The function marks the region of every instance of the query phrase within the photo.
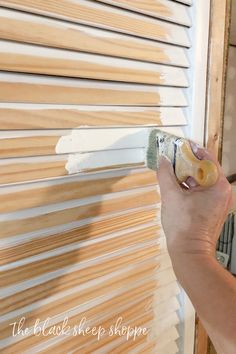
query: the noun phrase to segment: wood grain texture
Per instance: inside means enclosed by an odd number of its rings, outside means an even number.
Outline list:
[[[80,296],[77,294],[70,295],[34,310],[33,312],[29,313],[24,313],[24,317],[26,314],[26,326],[29,327],[33,325],[35,318],[39,318],[45,321],[46,318],[54,316],[64,312],[68,313],[71,308],[79,306],[85,302],[90,301],[96,298],[96,293],[100,296],[106,295],[110,292],[117,288],[117,281],[120,287],[124,289],[132,285],[140,276],[144,278],[148,276],[149,271],[151,276],[155,272],[156,266],[154,262],[145,267],[144,265],[144,270],[136,269],[129,271],[125,274],[118,275],[111,279],[104,281],[104,285],[100,284],[96,285],[84,290],[80,290]],[[6,338],[11,335],[12,330],[9,325],[9,321],[0,324],[0,339]],[[23,340],[23,343],[32,344],[35,344],[40,341],[47,340],[47,337],[43,337],[45,338],[35,336],[31,338],[30,342],[26,341],[31,337],[29,336]],[[22,316],[15,316],[10,320],[14,322],[19,320]]]
[[[103,56],[99,56],[95,54],[77,53],[71,51],[59,49],[40,47],[33,45],[0,40],[1,51],[0,54],[0,69],[7,71],[24,72],[28,73],[49,75],[73,77],[101,80],[149,84],[155,84],[172,86],[187,87],[188,81],[185,72],[182,68],[178,68],[149,63],[135,62],[126,59],[110,58]]]
[[[107,178],[99,178],[91,180],[81,180],[77,182],[57,184],[53,184],[53,180],[47,187],[32,188],[28,189],[26,185],[25,189],[11,193],[7,192],[3,194],[0,194],[0,212],[9,212],[52,204],[95,196],[103,195],[109,193],[119,192],[136,188],[141,187],[154,185],[157,183],[156,178],[156,173],[153,171],[144,172],[131,174],[126,176],[122,176]]]
[[[157,204],[160,200],[159,195],[153,191],[149,191],[151,192],[137,193],[112,200],[104,200],[106,201],[92,203],[88,205],[65,209],[60,211],[46,212],[43,214],[35,216],[29,216],[18,220],[14,220],[14,215],[11,220],[0,221],[0,225],[2,229],[1,238],[14,236],[26,233],[33,232],[43,229],[79,221],[87,218],[106,215],[108,216],[113,213],[124,211],[133,208],[137,208]],[[68,226],[69,230],[72,227]]]
[[[223,132],[223,123],[224,101],[226,77],[226,64],[228,36],[230,1],[226,0],[223,1],[217,0],[212,1],[211,10],[210,43],[210,47],[208,74],[207,109],[207,125],[205,137],[207,148],[221,159],[222,140]]]
[[[100,321],[96,319],[91,322],[94,324],[101,325],[106,328],[110,328],[111,322],[114,322],[121,313],[119,305],[120,304],[125,306],[124,311],[123,309],[123,314],[129,318],[129,313],[136,314],[137,318],[137,305],[135,304],[139,301],[135,301],[134,305],[129,306],[123,301],[118,298],[113,299],[105,302],[106,305],[110,305],[111,310],[111,314],[107,314]],[[9,349],[5,349],[7,354],[13,351],[24,351],[27,347],[31,347],[36,345],[40,343],[40,341],[44,341],[44,342],[48,339],[44,337],[45,338],[35,336],[31,336],[20,342],[12,345]],[[76,324],[76,320],[80,323],[81,315],[87,318],[90,318],[93,312],[90,310],[87,311],[84,311],[80,314],[70,319],[70,323],[72,326]],[[76,348],[80,345],[86,344],[87,340],[91,338],[90,336],[77,336],[77,340],[72,342],[76,342]],[[65,340],[65,346],[62,348],[55,346],[55,350],[59,353],[61,353],[61,350],[66,350],[66,347],[70,347],[73,343],[69,344],[67,340]],[[102,310],[102,314],[105,309],[105,305],[100,305],[95,307],[96,311]],[[138,300],[141,301],[144,307],[148,303],[150,297],[145,300],[145,298]],[[145,321],[149,321],[153,319],[153,314],[150,316],[145,315]],[[135,321],[133,324],[140,325],[140,321]],[[140,309],[140,304],[138,304],[138,308]],[[135,308],[134,312],[131,308]],[[60,321],[59,324],[63,324]],[[53,337],[50,334],[49,337]]]
[[[0,8],[0,38],[26,43],[30,43],[35,44],[52,47],[68,49],[81,52],[86,52],[133,59],[150,62],[168,64],[184,67],[189,66],[186,50],[182,48],[152,41],[133,37],[127,35],[110,32],[96,28],[88,27],[69,23],[16,11]]]
[[[236,20],[235,22],[236,14],[236,5],[235,1],[232,1],[231,7],[232,6],[231,10],[231,14],[230,29],[229,40],[230,44],[236,46]]]
[[[177,25],[165,23],[161,21],[152,19],[145,16],[131,13],[127,11],[112,8],[103,4],[100,4],[89,1],[84,2],[80,0],[76,1],[66,0],[62,0],[59,5],[56,0],[52,0],[49,2],[45,0],[40,0],[36,3],[31,0],[1,0],[0,5],[33,13],[50,16],[50,17],[57,18],[100,28],[103,28],[118,32],[131,34],[137,36],[185,46],[190,46],[190,42],[185,28]]]
[[[54,129],[66,129],[75,128],[81,126],[125,126],[148,125],[163,126],[176,125],[187,125],[187,118],[185,113],[182,108],[170,107],[155,107],[151,108],[147,107],[119,107],[113,106],[109,107],[103,106],[84,106],[42,105],[12,104],[0,104],[0,130]]]
[[[4,160],[5,163],[1,164],[0,162],[0,185],[23,182],[33,181],[48,178],[62,177],[68,175],[68,171],[66,170],[65,166],[67,159],[65,156],[64,160],[57,160],[55,157],[55,161],[46,162],[42,162],[38,160],[34,156],[34,162],[26,161],[13,162],[11,159]]]
[[[37,301],[42,301],[53,295],[57,294],[63,297],[63,292],[69,289],[72,289],[89,281],[94,280],[128,266],[132,263],[134,265],[153,259],[158,255],[160,251],[158,245],[154,245],[151,249],[147,246],[139,250],[127,252],[121,256],[113,255],[115,256],[105,260],[98,260],[95,265],[88,265],[87,267],[74,270],[38,284],[37,282],[30,287],[16,292],[13,294],[3,298],[0,305],[1,313],[4,314],[14,311]],[[142,289],[140,289],[140,296],[142,296]],[[126,302],[129,302],[128,298]]]
[[[115,252],[121,249],[136,245],[139,243],[157,240],[158,233],[157,226],[155,225],[138,231],[128,232],[121,236],[86,246],[81,245],[81,248],[76,248],[72,251],[67,252],[54,256],[53,255],[47,257],[30,263],[30,271],[26,272],[29,270],[29,264],[25,264],[12,269],[8,269],[1,272],[0,276],[1,284],[4,287],[20,282],[54,271],[83,262],[85,262],[112,252]]]
[[[141,106],[187,106],[188,104],[183,89],[179,88],[159,87],[144,85],[102,83],[98,83],[93,81],[76,79],[66,79],[42,77],[38,76],[0,73],[0,102],[9,102],[60,104],[104,105]]]
[[[169,1],[163,0],[121,0],[95,0],[97,1],[108,4],[116,6],[154,17],[164,19],[176,23],[188,26],[191,26],[191,20],[188,12],[188,8],[176,2]]]
[[[149,223],[157,220],[157,209],[152,209],[150,210],[134,211],[128,212],[124,215],[112,216],[107,220],[107,219],[99,221],[92,221],[88,224],[77,228],[70,231],[62,232],[38,238],[20,243],[18,241],[16,246],[14,243],[8,245],[8,247],[0,250],[0,265],[6,264],[38,254],[72,244],[84,241],[93,240],[103,236],[107,236],[111,233],[119,232],[127,229],[130,227],[135,227]],[[159,230],[160,226],[156,226],[157,230]]]

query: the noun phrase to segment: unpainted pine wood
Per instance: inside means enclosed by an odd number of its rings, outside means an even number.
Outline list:
[[[116,6],[137,12],[143,14],[149,15],[153,17],[164,19],[172,22],[188,26],[191,26],[191,20],[188,12],[188,8],[176,2],[164,0],[109,0],[95,0],[97,1],[108,4]]]
[[[125,335],[122,337],[117,334],[102,336],[101,340],[97,340],[91,337],[92,343],[87,345],[82,348],[76,348],[76,344],[74,342],[73,349],[74,347],[73,353],[79,353],[79,349],[81,354],[89,354],[93,352],[99,351],[117,353],[117,352],[121,353],[126,354],[130,353],[130,350],[136,348],[140,343],[144,342],[147,336],[150,329],[150,320],[154,317],[152,311],[146,311],[145,307],[143,310],[140,306],[134,314],[133,318],[128,317],[124,310],[125,316],[123,321],[123,325],[129,326],[133,328],[137,327],[146,329],[146,333],[135,338],[129,337],[127,340]],[[110,322],[108,326],[104,327],[109,329],[114,323],[116,323],[117,317],[116,320],[113,316],[113,321]],[[149,327],[147,324],[147,320],[149,320]],[[151,317],[147,317],[149,313]],[[72,341],[75,342],[72,337],[71,338]],[[88,351],[90,347],[92,351]],[[130,308],[128,312],[132,311]],[[115,347],[117,350],[116,352]]]
[[[36,3],[31,0],[1,0],[0,5],[29,12],[48,16],[95,27],[107,29],[118,32],[131,34],[140,37],[164,41],[162,42],[172,43],[188,47],[191,45],[185,28],[180,26],[163,22],[156,19],[155,20],[139,14],[134,14],[124,10],[113,8],[104,4],[100,4],[89,1],[83,1],[61,0],[60,4],[55,0],[48,1],[46,0],[38,0]]]
[[[124,274],[117,275],[101,283],[97,284],[85,289],[80,291],[80,297],[77,293],[65,296],[62,298],[55,300],[51,303],[46,304],[39,307],[33,311],[26,311],[21,315],[16,315],[11,318],[10,322],[18,322],[24,314],[26,319],[25,324],[26,327],[29,327],[33,325],[35,321],[35,318],[40,318],[42,321],[49,317],[52,317],[64,312],[68,312],[72,308],[82,305],[82,304],[95,299],[99,296],[103,296],[110,293],[111,291],[120,289],[121,290],[126,290],[128,286],[131,286],[131,284],[146,278],[149,278],[155,275],[157,264],[155,260],[151,262],[146,264],[140,269],[137,267],[131,270],[129,270]],[[11,336],[12,330],[9,325],[9,321],[5,321],[0,324],[0,340]]]
[[[14,190],[13,193],[8,193],[0,194],[0,212],[10,212],[24,209],[33,208],[46,205],[79,199],[111,193],[124,191],[140,187],[155,185],[157,183],[155,172],[147,170],[143,172],[130,174],[130,175],[107,178],[101,178],[90,180],[82,180],[77,182],[57,184],[53,184],[55,181],[51,181],[49,186],[38,188],[33,188],[17,191]]]
[[[65,337],[64,341],[58,345],[56,344],[50,347],[48,352],[52,352],[53,349],[59,354],[64,352],[75,345],[77,349],[78,345],[83,346],[90,342],[91,342],[91,337],[90,335],[84,336],[79,335],[74,337],[72,342],[71,338]],[[31,336],[26,338],[25,340],[12,345],[5,349],[6,354],[12,353],[12,351],[23,351],[36,345],[46,341],[48,338],[52,338],[52,334],[47,337],[43,337]],[[96,320],[92,322],[94,326],[101,326],[105,328],[109,328],[114,321],[116,317],[121,315],[120,311],[116,311],[120,308],[112,308],[112,313],[106,315],[106,316],[103,320],[103,317],[100,321],[96,319]],[[126,308],[123,313],[128,319],[137,318],[137,310],[138,314],[142,305],[140,300],[140,304],[135,304],[130,308]],[[153,318],[153,312],[149,311],[144,314],[141,319],[135,320],[133,325],[139,326],[146,322],[150,322]],[[77,321],[81,322],[81,317],[77,316]],[[88,311],[82,312],[82,316],[86,315]],[[47,349],[41,352],[48,353]],[[145,298],[142,303],[145,305]],[[130,318],[131,313],[134,315]],[[136,309],[138,305],[139,309]],[[70,320],[70,325],[72,322]],[[75,322],[74,326],[77,324]],[[144,312],[142,308],[142,312]],[[92,339],[94,339],[93,335]]]
[[[157,221],[157,209],[151,210],[136,211],[128,212],[124,215],[112,216],[108,219],[90,223],[84,226],[79,227],[70,231],[62,232],[32,240],[23,242],[22,244],[10,245],[6,248],[2,248],[0,251],[0,265],[8,264],[19,260],[49,251],[72,244],[84,241],[98,239],[111,233],[123,231],[131,227],[136,227],[147,223]],[[160,226],[156,226],[157,230],[159,230]]]
[[[127,35],[110,32],[96,28],[88,27],[38,16],[12,10],[7,10],[2,8],[0,11],[0,38],[19,42],[37,44],[52,47],[68,49],[83,52],[93,53],[133,59],[150,62],[175,65],[188,68],[189,64],[186,50],[179,47],[134,37]]]
[[[49,294],[51,296],[62,293],[62,292],[85,283],[121,269],[131,264],[136,264],[150,260],[156,257],[160,252],[158,244],[151,247],[147,246],[135,251],[126,252],[124,255],[120,256],[115,255],[105,260],[99,260],[93,265],[88,265],[87,267],[77,270],[72,271],[53,278],[53,279],[39,283],[35,282],[34,285],[29,288],[24,289],[1,299],[0,307],[2,315],[9,312],[17,310],[34,302],[43,300],[48,298]]]
[[[73,353],[89,354],[96,351],[100,350],[104,352],[112,352],[116,353],[115,348],[119,348],[120,349],[119,353],[127,354],[128,352],[125,350],[136,347],[140,342],[144,341],[148,334],[151,325],[145,326],[146,322],[151,320],[153,317],[153,312],[145,310],[145,305],[141,306],[141,302],[140,305],[132,306],[127,310],[124,310],[124,313],[119,312],[118,316],[124,315],[123,320],[123,326],[128,325],[133,328],[137,327],[142,328],[147,328],[145,335],[137,336],[134,340],[131,336],[127,341],[126,336],[121,337],[117,334],[109,335],[105,334],[99,341],[91,335],[87,335],[87,341],[86,346],[80,347],[78,348],[76,341],[71,335],[69,343],[69,351],[73,350]],[[113,316],[109,322],[107,321],[104,327],[108,330],[117,321],[117,317]],[[61,353],[61,349],[59,349],[59,353]],[[130,315],[132,311],[133,316]],[[150,317],[147,316],[150,314]],[[118,339],[119,345],[117,342]]]
[[[2,158],[17,157],[30,156],[51,155],[55,154],[55,147],[59,139],[59,136],[36,136],[30,137],[22,136],[24,137],[8,138],[1,138],[0,143],[1,141],[0,148],[0,157]]]
[[[45,259],[41,259],[30,263],[30,272],[29,269],[29,263],[15,268],[2,271],[0,277],[2,286],[8,286],[23,281],[31,279],[37,276],[45,274],[49,272],[64,268],[68,266],[76,264],[90,260],[100,256],[103,256],[110,253],[127,248],[127,247],[136,245],[143,242],[157,240],[158,231],[156,225],[147,227],[145,230],[140,230],[132,232],[128,232],[124,235],[87,246],[81,247],[72,251],[67,252],[54,256],[52,253],[51,257]]]
[[[113,106],[109,107],[97,107],[71,106],[63,106],[57,105],[53,106],[43,105],[0,104],[0,129],[2,130],[54,129],[67,129],[76,128],[82,126],[123,126],[146,125],[164,126],[173,125],[183,125],[187,124],[187,120],[182,108],[178,107],[129,107],[119,107]]]
[[[66,157],[63,161],[59,160],[59,161],[42,162],[35,160],[35,162],[27,162],[27,161],[19,163],[10,163],[10,160],[6,161],[6,164],[0,164],[0,185],[23,182],[33,181],[48,178],[60,177],[68,175],[68,173],[65,166],[67,159]]]
[[[223,132],[223,119],[225,95],[226,71],[226,60],[228,49],[228,34],[230,11],[230,0],[213,0],[211,4],[211,20],[210,27],[209,62],[208,73],[207,108],[206,116],[207,120],[207,125],[205,135],[206,145],[209,150],[221,159],[222,142]]]
[[[154,190],[150,191],[146,191],[142,193],[133,193],[130,195],[110,200],[105,200],[101,202],[97,202],[82,206],[72,208],[68,208],[61,211],[56,211],[35,216],[28,216],[19,220],[15,220],[13,215],[12,220],[0,221],[1,233],[0,238],[10,237],[25,233],[32,232],[47,228],[49,227],[58,226],[65,224],[82,220],[86,218],[109,215],[113,213],[119,212],[133,208],[143,207],[157,204],[160,200],[159,194]]]
[[[143,85],[99,83],[92,81],[77,79],[70,79],[52,78],[28,75],[12,74],[4,74],[0,73],[0,102],[25,103],[39,103],[54,104],[97,105],[148,106],[180,106],[184,107],[188,105],[184,92],[182,88],[159,87],[155,87]]]
[[[157,64],[138,62],[134,62],[126,59],[102,57],[94,54],[80,53],[76,53],[71,51],[44,47],[7,41],[0,41],[1,50],[0,55],[0,69],[4,71],[49,75],[72,77],[110,81],[117,81],[146,84],[175,86],[178,87],[188,87],[188,81],[184,69],[170,66],[164,66]]]

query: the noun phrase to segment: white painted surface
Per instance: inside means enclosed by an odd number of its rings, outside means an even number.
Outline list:
[[[145,149],[140,148],[138,149],[122,149],[122,151],[118,150],[100,151],[90,153],[78,154],[71,154],[69,157],[65,167],[69,174],[81,172],[88,170],[92,170],[101,168],[106,169],[110,169],[114,166],[120,166],[122,169],[122,165],[133,164],[144,164],[145,158]]]
[[[222,164],[224,171],[227,176],[234,174],[236,174],[236,125],[236,47],[230,46],[229,51],[227,78],[226,90],[225,103],[224,126],[223,139]]]
[[[192,68],[189,72],[189,80],[191,83],[189,91],[188,89],[189,106],[188,110],[189,116],[189,127],[186,131],[189,138],[203,146],[204,140],[205,120],[206,98],[207,71],[208,49],[209,24],[210,12],[210,0],[199,0],[194,2],[191,8],[191,13],[194,20],[191,30],[192,43],[192,47],[189,52],[189,59],[192,64]]]

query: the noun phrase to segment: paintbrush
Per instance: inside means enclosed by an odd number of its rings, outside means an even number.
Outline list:
[[[155,129],[150,132],[147,152],[147,167],[153,170],[157,170],[159,165],[160,156],[165,156],[171,163],[173,167],[177,180],[181,183],[185,182],[188,177],[193,177],[199,186],[209,187],[215,184],[218,178],[218,169],[214,162],[207,160],[201,160],[196,157],[193,152],[189,141],[183,138],[175,136],[157,129]]]
[[[95,129],[87,127],[73,130],[70,135],[62,136],[59,140],[56,147],[56,152],[60,154],[70,154],[64,157],[67,161],[65,167],[69,174],[85,172],[96,172],[114,169],[121,169],[133,167],[147,167],[153,170],[158,170],[160,156],[164,155],[172,164],[177,178],[180,183],[185,182],[188,177],[193,177],[200,186],[210,186],[214,184],[218,177],[218,170],[216,166],[212,161],[206,160],[199,160],[193,153],[189,141],[183,138],[170,134],[165,130],[153,129],[149,127],[119,128],[121,127],[113,128]],[[180,134],[183,132],[174,127],[174,131]]]

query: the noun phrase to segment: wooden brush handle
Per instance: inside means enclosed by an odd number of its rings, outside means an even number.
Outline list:
[[[188,177],[193,177],[199,185],[205,187],[209,187],[215,184],[218,178],[218,169],[214,162],[207,160],[199,160],[193,153],[190,145],[188,141],[184,141],[183,144],[178,147],[176,158],[176,167],[175,171],[177,179],[181,182],[185,182]]]

